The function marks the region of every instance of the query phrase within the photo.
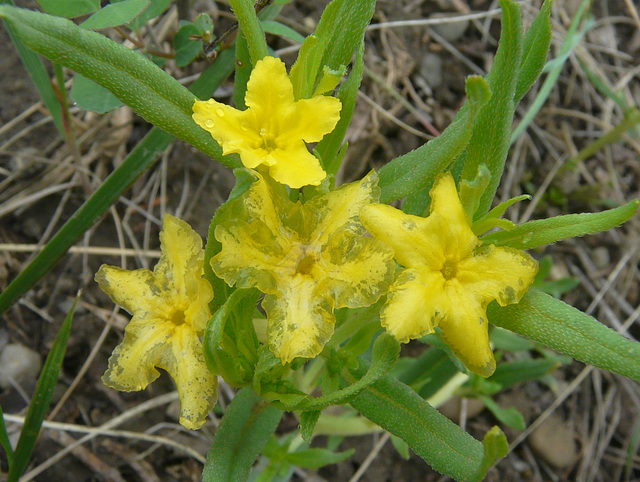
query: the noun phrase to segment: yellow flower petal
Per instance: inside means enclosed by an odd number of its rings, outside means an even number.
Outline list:
[[[326,176],[326,173],[321,166],[319,161],[314,155],[310,154],[304,142],[298,141],[287,146],[286,149],[277,149],[270,153],[270,156],[278,161],[269,166],[269,174],[273,179],[294,189],[300,188],[306,185],[319,185]]]
[[[335,98],[322,96],[295,101],[293,93],[293,86],[288,76],[283,62],[273,57],[266,57],[256,63],[248,82],[245,100],[248,110],[242,111],[223,105],[212,99],[206,102],[195,101],[193,119],[213,136],[222,147],[224,154],[238,153],[243,164],[251,170],[261,165],[270,166],[269,174],[277,181],[295,188],[311,184],[317,186],[326,175],[317,159],[308,150],[304,142],[316,142],[333,130],[340,116],[341,102]]]
[[[477,300],[485,304],[494,299],[502,306],[513,303],[517,303],[526,292],[534,280],[538,270],[538,264],[531,256],[522,251],[511,248],[489,246],[486,250],[475,256],[463,260],[458,264],[456,277],[469,293],[473,293]]]
[[[285,192],[261,177],[242,197],[244,209],[238,211],[234,218],[220,223],[215,231],[215,237],[222,245],[222,250],[211,260],[214,272],[230,284],[245,287],[256,287],[266,295],[263,304],[268,316],[268,341],[270,349],[286,363],[297,357],[314,357],[320,352],[333,331],[335,307],[363,307],[374,303],[390,284],[395,267],[392,257],[392,251],[376,240],[363,237],[365,231],[358,218],[360,208],[378,198],[377,177],[373,173],[363,180],[316,197],[304,204],[291,202]]]
[[[444,278],[432,273],[425,273],[419,270],[411,269],[405,269],[388,291],[388,298],[380,313],[381,324],[401,343],[406,343],[411,340],[434,332],[443,316],[443,308],[442,297],[444,293]]]
[[[450,280],[445,287],[450,303],[450,308],[440,322],[441,334],[442,338],[466,366],[471,371],[485,377],[492,375],[496,366],[495,359],[489,343],[488,328],[488,322],[486,316],[486,307],[481,305],[467,289],[465,285],[457,280]]]
[[[312,358],[318,355],[333,333],[335,321],[333,313],[333,301],[329,293],[323,290],[318,290],[313,279],[298,275],[292,279],[289,288],[277,295],[266,295],[262,305],[267,314],[268,320],[267,332],[269,347],[272,352],[281,359],[283,365],[298,357]]]
[[[174,380],[178,391],[181,408],[180,423],[188,429],[197,429],[203,425],[207,416],[217,401],[217,377],[208,371],[204,357],[202,344],[198,336],[187,326],[183,324],[175,329],[167,348],[162,353],[158,366],[166,370]]]
[[[340,100],[334,97],[320,95],[309,99],[303,99],[296,102],[295,107],[289,109],[285,114],[285,122],[292,127],[288,134],[291,138],[298,139],[302,139],[307,142],[319,142],[325,135],[333,130],[340,118],[341,104]]]
[[[280,59],[272,57],[265,57],[256,63],[247,85],[247,91],[245,95],[245,102],[248,108],[254,111],[257,119],[266,119],[270,117],[283,117],[288,110],[294,107],[295,103],[292,84],[287,74],[285,64]],[[279,119],[273,119],[272,125],[277,123]]]
[[[159,376],[158,367],[167,370],[176,383],[180,397],[182,414],[181,421],[186,428],[197,429],[204,423],[207,414],[215,404],[217,396],[217,378],[209,373],[206,365],[200,340],[210,316],[208,305],[213,296],[211,285],[202,277],[204,254],[202,240],[188,224],[174,217],[166,215],[160,235],[162,255],[153,272],[144,269],[131,271],[103,265],[95,276],[102,288],[111,298],[133,314],[133,318],[126,328],[123,342],[117,346],[109,360],[109,366],[103,378],[105,384],[118,390],[129,391],[141,390]]]
[[[495,369],[495,362],[489,343],[486,307],[494,298],[502,305],[517,302],[530,286],[537,271],[537,263],[528,254],[514,249],[490,246],[476,254],[475,250],[481,243],[471,230],[471,225],[461,204],[453,178],[449,173],[437,178],[430,192],[431,198],[430,215],[426,218],[407,215],[392,207],[380,205],[365,206],[360,216],[364,225],[374,237],[383,241],[394,249],[396,260],[406,268],[389,291],[388,300],[381,312],[381,323],[399,340],[404,342],[430,332],[440,325],[442,338],[470,370],[483,376],[489,376]]]

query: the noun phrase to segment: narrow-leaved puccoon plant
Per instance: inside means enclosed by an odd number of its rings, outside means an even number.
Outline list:
[[[142,390],[165,370],[175,382],[181,408],[180,423],[190,430],[202,427],[216,404],[219,379],[239,390],[221,414],[203,472],[207,481],[245,480],[254,469],[254,481],[286,476],[292,465],[313,468],[342,460],[350,454],[307,448],[313,434],[344,435],[388,431],[438,471],[459,480],[481,480],[492,465],[509,451],[504,433],[494,426],[480,442],[434,409],[463,383],[500,373],[492,349],[492,326],[505,328],[575,358],[640,381],[640,348],[592,318],[532,287],[539,263],[524,250],[618,226],[636,213],[637,201],[600,213],[562,216],[515,225],[502,217],[508,207],[526,197],[514,198],[491,209],[508,155],[515,107],[543,71],[550,43],[550,0],[546,0],[526,34],[522,27],[520,6],[513,0],[500,0],[503,12],[500,44],[487,77],[471,76],[466,80],[467,100],[450,126],[438,137],[348,185],[336,186],[336,174],[348,147],[344,142],[363,72],[364,31],[374,12],[375,0],[331,0],[313,34],[305,38],[290,69],[268,50],[264,31],[274,29],[275,18],[284,2],[229,1],[238,21],[237,35],[225,34],[218,44],[213,40],[210,19],[200,17],[176,38],[176,63],[207,58],[212,64],[188,90],[145,56],[153,52],[135,52],[93,30],[126,24],[134,31],[146,22],[144,1],[135,15],[116,4],[77,13],[70,4],[48,14],[1,4],[0,12],[17,46],[25,52],[35,52],[84,76],[85,85],[101,86],[156,126],[0,296],[1,313],[36,283],[176,136],[234,170],[236,185],[227,202],[213,213],[206,245],[186,222],[166,214],[160,235],[162,255],[155,268],[129,271],[103,264],[95,278],[103,292],[132,315],[121,343],[115,346],[103,379],[106,386],[123,391]],[[416,381],[416,366],[439,359],[441,385],[432,393]],[[419,339],[427,354],[393,369],[403,343]],[[16,473],[23,470],[32,448],[14,452],[1,424],[0,438]],[[234,107],[210,97],[235,68]],[[298,418],[300,437],[292,437],[277,427],[285,411]],[[63,19],[96,11],[85,26]],[[323,413],[323,409],[343,404],[342,415]],[[260,453],[265,463],[253,466]]]

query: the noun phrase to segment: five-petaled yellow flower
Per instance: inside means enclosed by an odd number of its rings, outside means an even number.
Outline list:
[[[285,364],[297,357],[311,358],[319,354],[333,333],[335,321],[334,308],[357,308],[372,305],[390,285],[395,269],[392,250],[377,240],[367,237],[358,216],[363,207],[378,200],[377,175],[373,172],[362,180],[315,197],[304,204],[290,201],[283,187],[260,177],[238,201],[241,205],[239,214],[215,227],[215,237],[222,245],[221,251],[212,259],[213,271],[229,284],[244,288],[256,287],[266,295],[262,303],[268,317],[267,336],[270,349]]]
[[[203,277],[204,253],[200,236],[184,221],[169,215],[165,215],[160,235],[162,255],[153,272],[146,269],[128,270],[106,265],[101,266],[95,277],[101,288],[116,303],[133,315],[125,330],[124,339],[115,349],[109,360],[109,366],[103,377],[104,384],[120,391],[137,391],[143,389],[160,375],[155,367],[165,369],[176,383],[181,406],[180,423],[191,430],[201,427],[217,400],[217,377],[209,372],[206,365],[200,338],[210,318],[208,304],[214,296],[211,286]]]
[[[402,343],[434,332],[436,327],[440,326],[442,338],[471,371],[486,377],[495,371],[495,360],[489,344],[486,307],[494,299],[502,306],[518,302],[532,283],[538,269],[537,262],[525,252],[508,247],[481,246],[481,241],[475,236],[458,196],[453,178],[448,172],[437,179],[430,193],[431,199],[430,215],[426,218],[408,215],[390,206],[377,204],[365,207],[360,215],[363,224],[375,238],[382,240],[395,249],[395,259],[405,268],[389,290],[388,299],[381,312],[381,324]]]
[[[341,102],[334,97],[318,96],[308,99],[295,100],[292,83],[288,76],[283,61],[273,57],[266,57],[256,63],[249,80],[245,97],[246,110],[241,111],[211,99],[207,101],[195,101],[193,118],[197,124],[212,134],[213,138],[222,146],[224,154],[238,153],[245,167],[254,169],[261,165],[268,166],[270,177],[293,188],[299,188],[306,185],[317,185],[327,176],[317,158],[309,152],[305,142],[317,142],[333,130],[340,117]]]

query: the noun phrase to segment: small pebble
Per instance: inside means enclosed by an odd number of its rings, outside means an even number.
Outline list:
[[[548,419],[541,424],[531,435],[529,438],[531,445],[535,452],[546,461],[557,469],[561,469],[569,467],[577,459],[578,451],[574,431],[559,416],[551,415]]]
[[[441,84],[443,79],[442,70],[442,60],[439,54],[428,52],[422,56],[419,73],[427,82],[431,88],[434,88]]]
[[[610,258],[609,251],[605,246],[601,246],[594,249],[591,254],[591,258],[594,264],[597,269],[604,269],[610,267]]]
[[[39,354],[23,345],[19,344],[7,344],[0,354],[0,387],[5,389],[12,385],[12,381],[20,385],[33,381],[39,376],[41,367],[41,360]]]
[[[449,42],[454,42],[463,36],[469,24],[469,20],[460,21],[438,24],[432,26],[433,30]],[[457,17],[461,15],[458,13],[436,13],[431,16],[431,18],[438,18]]]

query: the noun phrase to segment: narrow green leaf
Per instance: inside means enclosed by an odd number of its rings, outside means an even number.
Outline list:
[[[351,449],[343,452],[334,452],[327,449],[315,448],[312,448],[299,451],[287,453],[285,460],[291,464],[302,468],[314,470],[330,464],[336,464],[345,461],[355,453],[355,449]]]
[[[130,22],[142,13],[142,11],[147,8],[149,4],[149,0],[123,0],[118,2],[109,4],[95,13],[79,25],[83,28],[93,30],[99,30],[126,24]]]
[[[513,67],[520,65],[522,53],[522,26],[520,6],[511,0],[501,0],[500,4],[503,10],[501,36],[495,60],[487,79],[492,94],[490,99],[481,109],[474,123],[473,132],[467,148],[467,153],[461,179],[472,180],[476,177],[479,167],[484,164],[490,170],[491,178],[478,203],[473,219],[483,216],[490,208],[501,177],[510,143],[511,128],[515,109],[514,99],[518,77],[518,69]]]
[[[523,52],[518,80],[514,99],[516,106],[538,78],[542,71],[547,60],[552,34],[550,19],[550,12],[553,0],[545,0],[540,11],[532,23],[525,35],[523,42]]]
[[[39,56],[31,50],[26,47],[19,38],[11,24],[4,22],[10,37],[23,63],[34,83],[42,99],[52,116],[55,125],[63,139],[65,134],[62,118],[62,107],[60,102],[53,89],[48,72]],[[14,5],[13,0],[0,0],[0,4]]]
[[[4,448],[7,458],[9,466],[11,466],[13,462],[13,457],[14,453],[8,434],[1,406],[0,404],[0,444]]]
[[[530,249],[574,237],[601,232],[620,225],[632,217],[638,208],[638,200],[634,200],[620,207],[597,213],[570,214],[541,220],[535,220],[519,225],[508,231],[501,231],[489,234],[481,238],[485,244],[504,245],[519,249]]]
[[[45,362],[35,389],[16,448],[11,466],[7,478],[7,482],[17,482],[27,466],[34,448],[55,387],[57,383],[59,373],[66,350],[71,328],[71,324],[79,297],[74,302],[55,338],[54,342]]]
[[[395,435],[391,435],[390,439],[394,447],[400,456],[405,460],[409,460],[410,456],[409,447],[407,443],[403,440]]]
[[[363,0],[355,2],[350,0],[333,0],[324,11],[313,36],[307,37],[301,49],[297,60],[291,70],[291,79],[294,86],[294,95],[296,99],[311,97],[323,75],[323,67],[327,66],[331,69],[336,70],[349,64],[353,54],[362,42],[364,31],[372,16],[375,8],[375,0]]]
[[[557,368],[561,365],[560,360],[549,358],[519,360],[511,362],[500,363],[492,376],[486,380],[500,385],[501,389],[505,389],[524,382],[541,378]]]
[[[117,97],[152,124],[189,143],[217,160],[229,164],[229,158],[222,158],[222,150],[209,133],[199,127],[191,118],[193,105],[196,97],[173,78],[145,57],[97,33],[80,28],[68,20],[36,12],[4,5],[0,7],[0,16],[12,25],[19,37],[26,46],[57,63],[82,74],[107,88]]]
[[[101,114],[108,112],[124,104],[107,89],[81,74],[75,75],[71,91],[71,97],[78,107],[87,110]]]
[[[384,376],[349,403],[361,414],[392,434],[404,440],[414,452],[422,458],[434,469],[459,481],[473,480],[480,469],[483,458],[483,448],[481,443],[472,437],[426,402],[413,390],[390,376]]]
[[[148,8],[146,9],[138,16],[128,25],[132,30],[137,31],[143,26],[150,20],[158,16],[164,12],[171,4],[171,0],[151,0]]]
[[[363,75],[364,62],[363,58],[364,54],[364,41],[359,46],[356,54],[356,58],[351,71],[347,79],[339,88],[337,96],[340,100],[342,105],[339,121],[333,131],[325,136],[316,146],[316,150],[328,173],[335,175],[340,167],[342,156],[339,156],[341,146],[352,118],[357,97],[357,93],[361,83]]]
[[[219,425],[209,452],[202,476],[204,482],[218,482],[245,481],[256,458],[277,427],[282,416],[282,412],[264,401],[249,388],[244,388],[237,393],[232,402],[228,407]]]
[[[280,36],[299,43],[303,43],[306,38],[291,28],[277,21],[271,20],[264,20],[260,22],[264,31],[264,32]]]
[[[480,398],[484,404],[501,423],[517,430],[524,430],[526,426],[523,415],[518,410],[512,407],[508,408],[501,407],[491,398],[487,396],[481,396]]]
[[[202,51],[203,47],[203,42],[200,40],[193,40],[189,37],[193,35],[200,35],[200,30],[193,24],[186,21],[183,25],[181,21],[181,25],[179,30],[174,37],[175,60],[177,67],[184,67],[194,60]]]
[[[381,198],[380,202],[385,203],[404,197],[426,187],[434,181],[436,176],[445,170],[463,151],[471,137],[477,114],[483,104],[487,102],[491,97],[488,84],[481,76],[469,76],[466,82],[466,90],[468,98],[468,102],[441,135],[415,150],[396,158],[380,169],[379,174],[379,185],[381,189]]]
[[[156,127],[154,127],[98,189],[60,229],[44,248],[5,290],[0,295],[0,314],[4,312],[14,301],[32,287],[40,278],[46,274],[85,231],[90,228],[136,179],[156,161],[173,140],[172,136]],[[190,88],[199,97],[209,97],[231,72],[234,64],[233,51],[224,51]]]
[[[247,41],[249,51],[252,65],[255,65],[260,60],[268,55],[268,51],[264,32],[256,14],[253,2],[252,0],[229,0],[229,3],[235,14],[238,20],[239,25]]]
[[[315,427],[321,414],[321,410],[306,410],[301,413],[300,418],[300,433],[302,438],[305,442],[310,443],[313,433]]]
[[[495,463],[498,459],[506,456],[509,451],[509,447],[505,434],[496,426],[494,426],[486,433],[483,442],[484,453],[481,470],[480,471],[475,479],[478,481],[483,480],[487,472]]]
[[[518,304],[500,307],[495,303],[491,303],[488,308],[489,321],[493,324],[544,344],[557,351],[568,355],[578,360],[628,377],[640,382],[640,344],[625,338],[586,314],[550,296],[531,288]]]
[[[67,0],[63,1],[57,0],[38,0],[38,2],[45,12],[56,16],[68,18],[73,18],[95,12],[100,8],[100,0]]]
[[[240,28],[236,40],[236,60],[233,97],[236,108],[240,110],[246,109],[245,98],[248,84],[253,68],[248,43],[243,31]]]

